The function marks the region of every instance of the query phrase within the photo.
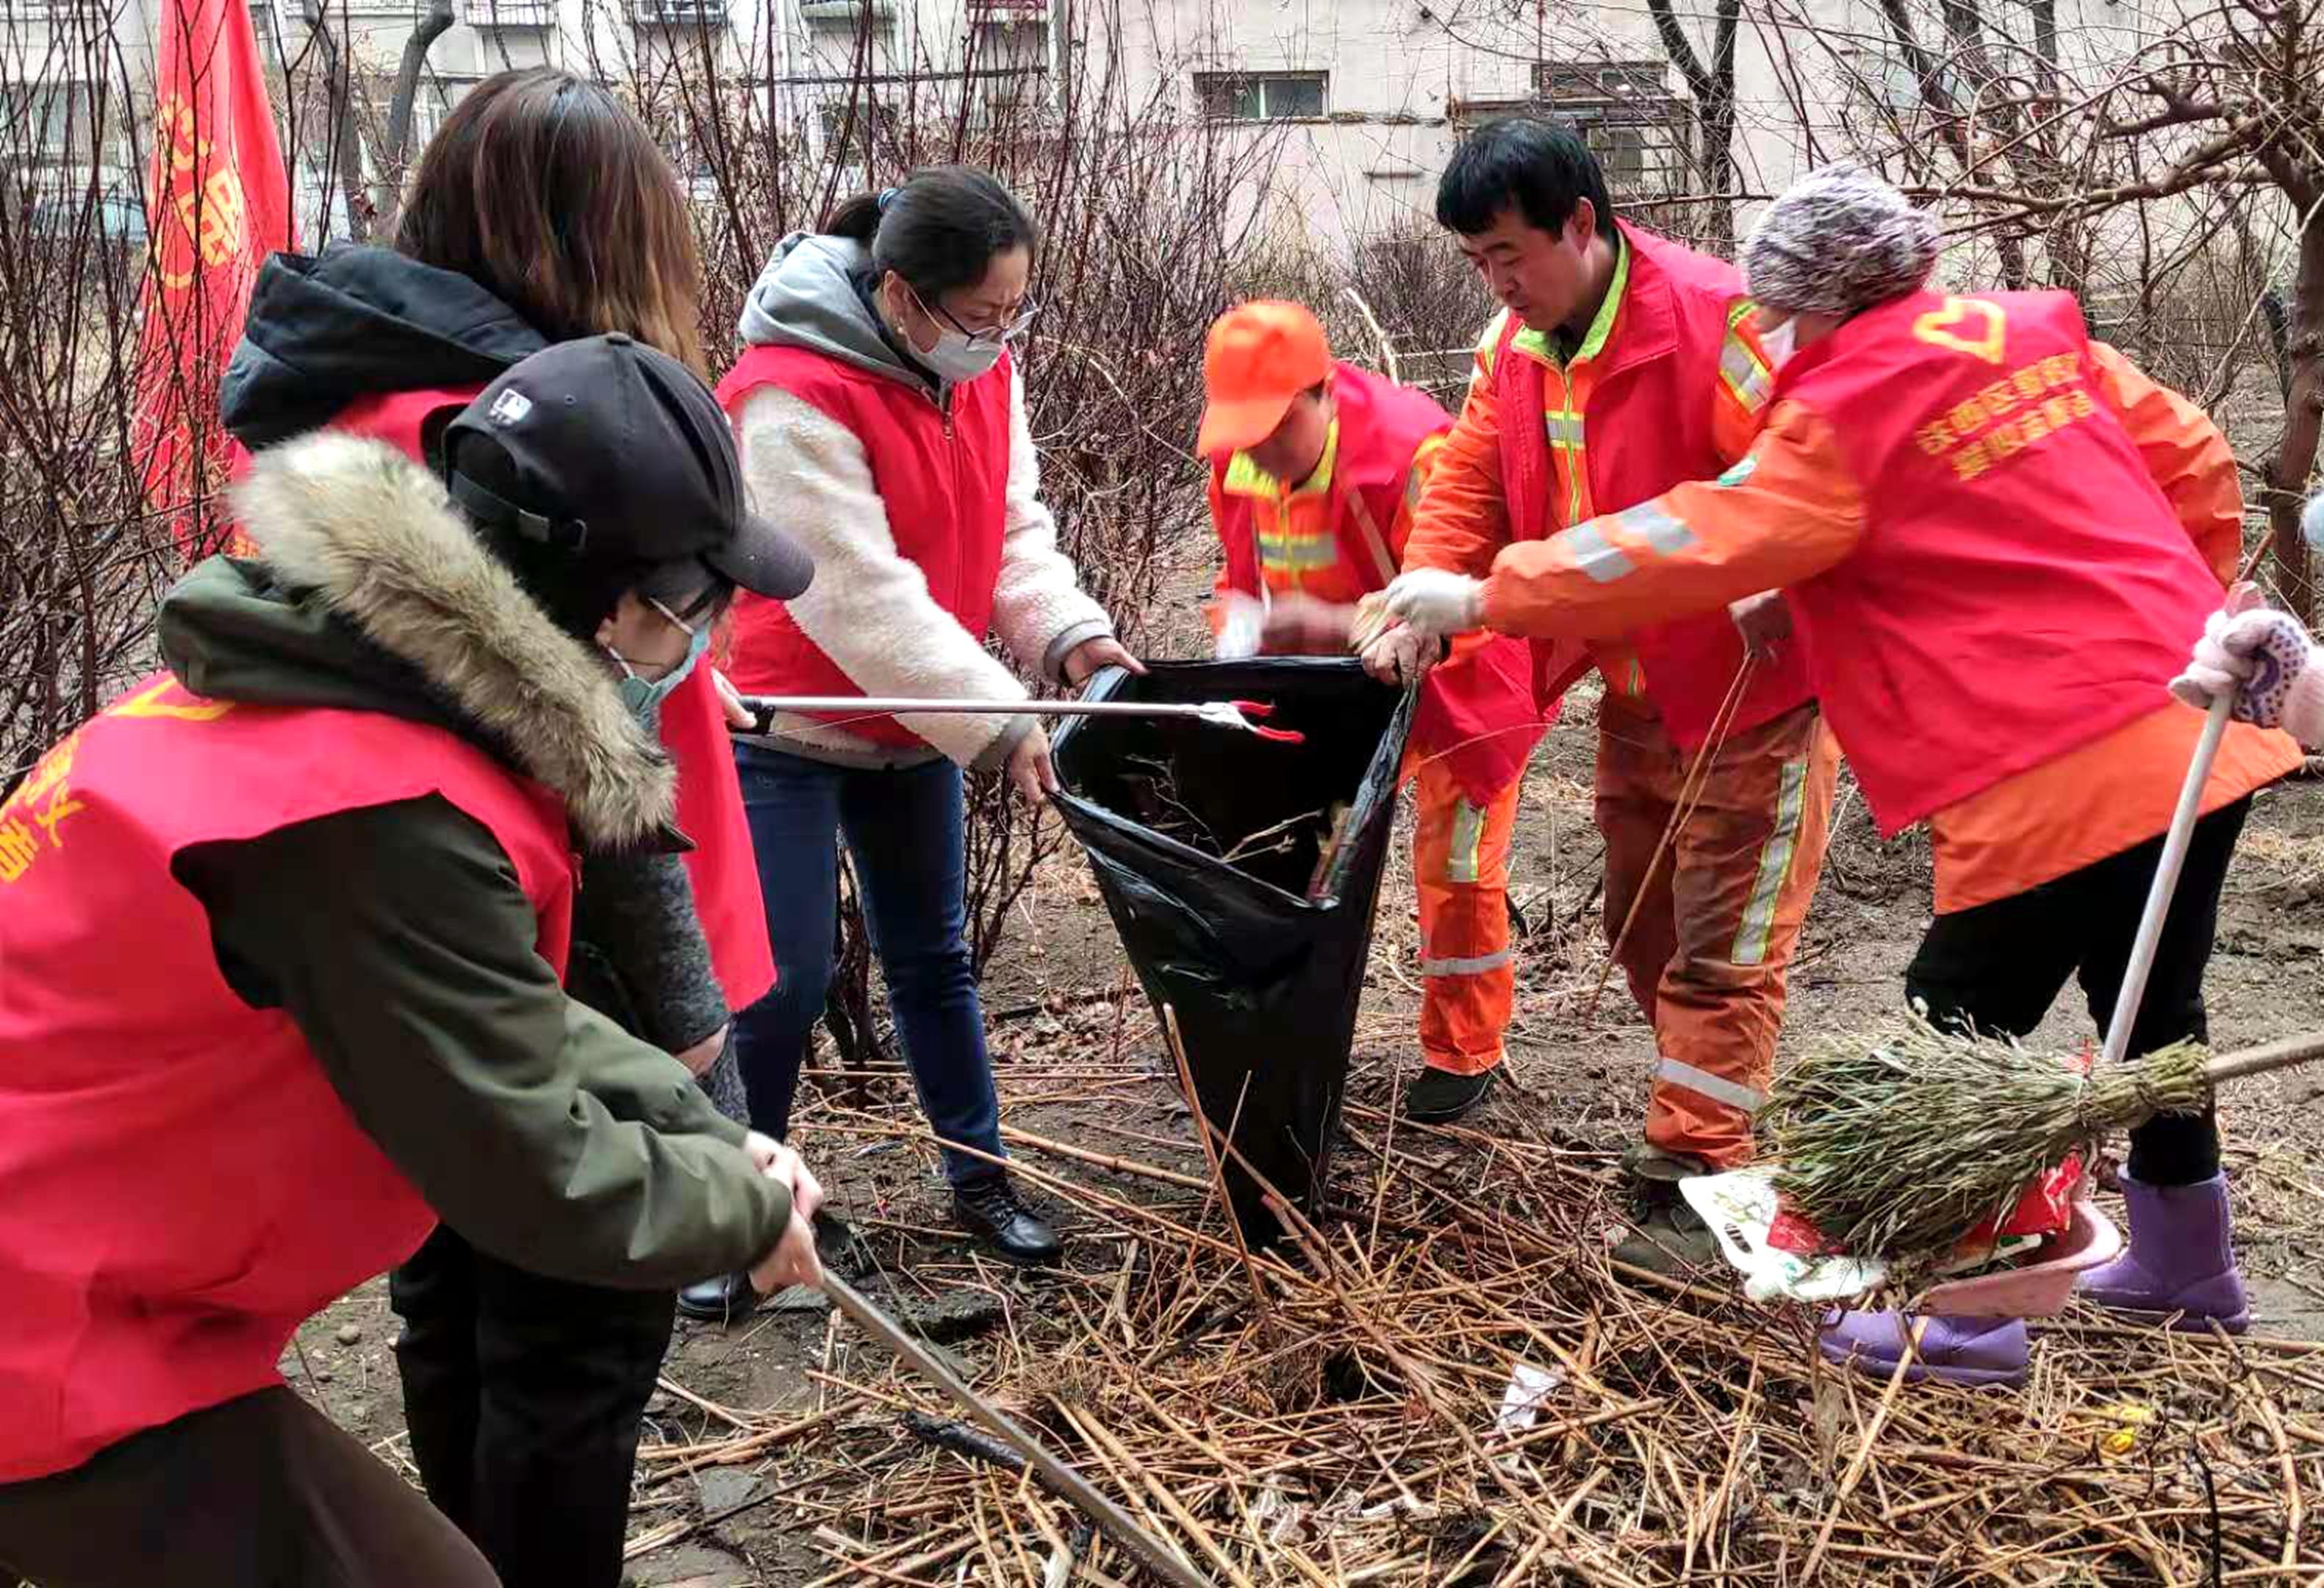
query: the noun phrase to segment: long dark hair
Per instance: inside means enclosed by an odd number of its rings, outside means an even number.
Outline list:
[[[676,173],[640,120],[603,86],[556,69],[536,68],[503,73],[481,83],[461,100],[425,151],[397,222],[393,246],[410,258],[468,276],[514,309],[551,341],[618,331],[651,345],[703,374],[701,261]]]
[[[845,201],[826,219],[824,233],[860,243],[869,249],[875,275],[896,272],[924,302],[932,304],[940,294],[982,282],[996,255],[1021,247],[1031,253],[1038,251],[1038,227],[1019,200],[991,173],[969,166],[951,165],[915,170],[899,187],[862,193]]]

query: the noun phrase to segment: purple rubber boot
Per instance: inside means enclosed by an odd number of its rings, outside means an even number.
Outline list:
[[[1951,1385],[2018,1387],[2025,1380],[2029,1342],[2023,1319],[2012,1317],[1927,1315],[1917,1361],[1906,1371],[1907,1382],[1931,1379]],[[1819,1332],[1818,1348],[1826,1360],[1883,1381],[1891,1376],[1904,1351],[1905,1332],[1913,1320],[1901,1311],[1885,1310],[1840,1312]]]
[[[2246,1291],[2232,1250],[2228,1194],[2224,1175],[2187,1186],[2154,1186],[2124,1174],[2119,1177],[2128,1212],[2129,1246],[2122,1257],[2089,1271],[2081,1280],[2078,1293],[2100,1307],[2156,1322],[2174,1317],[2173,1328],[2207,1333],[2213,1322],[2232,1334],[2245,1332],[2252,1321]]]

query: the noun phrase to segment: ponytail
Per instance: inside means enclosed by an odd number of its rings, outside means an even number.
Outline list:
[[[853,242],[869,248],[876,237],[881,219],[881,192],[867,190],[846,199],[827,218],[822,229],[825,235]]]

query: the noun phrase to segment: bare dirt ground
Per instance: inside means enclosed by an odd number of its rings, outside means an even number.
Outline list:
[[[1115,1173],[1028,1141],[1027,1135],[1188,1177],[1204,1173],[1151,1015],[1133,993],[1114,935],[1083,863],[1070,852],[1048,867],[1025,901],[986,992],[1007,1124],[1020,1164],[1106,1196],[1193,1209],[1187,1192],[1143,1174]],[[1617,980],[1591,1022],[1579,1013],[1601,961],[1595,904],[1599,841],[1589,817],[1592,709],[1578,700],[1535,758],[1512,887],[1529,930],[1506,1083],[1477,1122],[1484,1133],[1582,1149],[1572,1173],[1604,1175],[1636,1127],[1653,1049],[1648,1031]],[[873,1244],[890,1274],[890,1298],[955,1310],[1031,1317],[1104,1283],[1120,1259],[1104,1222],[1076,1215],[1071,1265],[1083,1280],[1020,1276],[980,1259],[950,1232],[934,1161],[900,1079],[872,1079],[860,1095],[832,1081],[806,1116],[798,1139],[846,1215]],[[2209,984],[2215,1043],[2227,1048],[2324,1025],[2324,783],[2297,781],[2263,794],[2231,879]],[[2324,1339],[2324,1171],[2317,1168],[2324,1075],[2297,1071],[2245,1085],[2226,1113],[2241,1258],[2267,1335]],[[1927,921],[1928,869],[1923,840],[1879,845],[1860,802],[1844,791],[1837,836],[1793,979],[1786,1048],[1814,1033],[1877,1025],[1896,1011],[1904,965]],[[799,1457],[779,1443],[760,1460],[690,1475],[667,1461],[644,1469],[632,1524],[637,1583],[696,1587],[816,1582],[833,1567],[812,1529],[846,1522],[844,1505],[804,1516],[780,1495]],[[884,1371],[883,1353],[796,1294],[731,1329],[682,1325],[646,1440],[670,1448],[733,1432],[724,1411],[745,1414],[755,1427],[811,1416],[853,1369]],[[384,1285],[373,1284],[308,1324],[284,1365],[294,1384],[408,1473]],[[1383,1105],[1416,1066],[1411,887],[1399,857],[1383,899],[1352,1075],[1351,1102]],[[2070,989],[2036,1039],[2063,1048],[2084,1040],[2092,1026]],[[855,1506],[866,1516],[897,1500],[899,1467],[866,1462]],[[948,1347],[973,1371],[990,1361],[974,1334]],[[1488,1201],[1516,1191],[1483,1177],[1471,1194]],[[768,1501],[704,1525],[703,1520],[759,1498]]]

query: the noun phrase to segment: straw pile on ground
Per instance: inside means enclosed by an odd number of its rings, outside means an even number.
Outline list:
[[[2324,1486],[2324,1345],[2135,1332],[2077,1314],[2038,1334],[2034,1383],[2020,1396],[1863,1380],[1819,1362],[1806,1311],[1746,1305],[1719,1274],[1692,1288],[1654,1285],[1609,1265],[1611,1161],[1600,1153],[1414,1125],[1351,1103],[1327,1216],[1283,1253],[1246,1269],[1226,1235],[1203,1170],[1162,1168],[1168,1142],[1121,1130],[1136,1159],[1014,1134],[1020,1176],[1076,1216],[1082,1267],[1034,1288],[974,1269],[1004,1319],[990,1337],[959,1347],[977,1382],[1220,1585],[1480,1584],[2292,1583],[2324,1580],[2324,1548],[2307,1519]],[[649,1488],[713,1463],[762,1467],[772,1488],[758,1501],[788,1509],[829,1565],[818,1585],[1138,1582],[1126,1556],[1007,1463],[963,1454],[946,1403],[836,1321],[825,1337],[816,1408],[765,1418],[712,1406],[722,1432],[646,1451]],[[890,1116],[839,1112],[827,1142],[909,1132]],[[894,1303],[928,1290],[926,1269],[890,1281]],[[678,1521],[638,1539],[634,1554],[703,1525]],[[1513,1380],[1534,1401],[1503,1417]],[[1102,1066],[1072,1088],[1102,1094]]]

